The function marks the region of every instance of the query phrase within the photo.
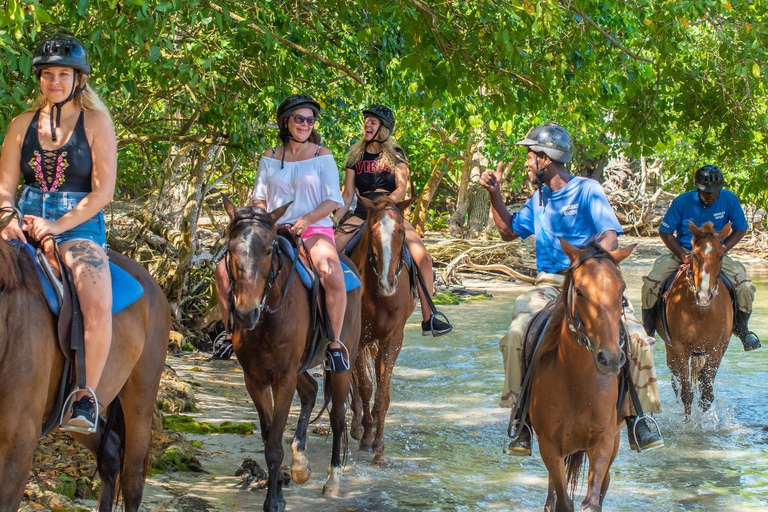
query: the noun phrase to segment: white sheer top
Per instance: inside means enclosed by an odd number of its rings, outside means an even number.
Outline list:
[[[340,189],[340,179],[338,167],[332,155],[323,155],[296,162],[285,162],[281,170],[281,160],[265,156],[261,157],[252,199],[266,201],[268,212],[293,201],[291,205],[279,220],[277,224],[292,224],[300,217],[312,211],[326,200],[334,200],[340,208],[344,204]],[[332,227],[333,223],[328,216],[311,225],[316,226]]]

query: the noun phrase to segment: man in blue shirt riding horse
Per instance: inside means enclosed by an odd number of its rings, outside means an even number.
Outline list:
[[[683,262],[687,262],[692,248],[692,234],[689,228],[689,220],[699,227],[711,221],[715,232],[722,230],[728,222],[732,222],[732,232],[722,242],[726,252],[736,246],[746,233],[748,226],[743,210],[737,197],[731,192],[723,189],[724,177],[720,168],[714,165],[705,165],[697,169],[694,180],[697,189],[681,194],[673,200],[661,223],[659,230],[660,237],[670,252],[658,258],[648,276],[643,277],[642,299],[643,321],[646,332],[650,335],[654,334],[661,290],[668,278],[675,273]],[[734,320],[733,333],[739,337],[746,352],[761,347],[759,339],[748,327],[748,321],[752,311],[755,289],[748,277],[744,265],[734,260],[727,254],[723,257],[721,271],[730,281],[734,289],[737,308]]]
[[[516,299],[511,326],[500,342],[505,368],[505,379],[501,407],[513,407],[521,392],[523,375],[521,360],[525,331],[531,319],[562,291],[565,270],[570,266],[570,260],[561,248],[559,237],[576,246],[582,246],[597,238],[601,247],[609,251],[618,248],[617,236],[624,233],[598,181],[571,175],[564,165],[571,161],[573,152],[571,138],[567,131],[556,123],[547,123],[531,130],[523,141],[516,142],[528,149],[525,165],[531,179],[539,188],[518,213],[512,214],[507,210],[500,192],[501,164],[496,172],[487,169],[480,178],[481,185],[490,193],[495,223],[504,241],[536,235],[537,275],[534,288]],[[625,308],[625,324],[629,337],[629,373],[638,392],[640,405],[646,413],[661,412],[657,382],[652,356],[654,339],[646,335],[628,302]],[[658,430],[648,427],[649,418],[634,410],[627,420],[631,448],[639,451],[664,445]],[[511,454],[531,455],[531,432],[527,426],[521,424],[508,449]]]

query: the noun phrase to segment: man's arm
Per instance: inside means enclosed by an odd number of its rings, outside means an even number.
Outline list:
[[[513,240],[519,236],[511,228],[512,216],[507,209],[505,205],[501,194],[500,187],[503,171],[502,163],[499,163],[495,172],[493,170],[487,169],[480,178],[480,184],[489,192],[491,200],[493,218],[496,226],[503,240],[508,241]]]
[[[726,252],[730,251],[734,247],[738,244],[745,235],[747,230],[737,230],[739,231],[734,231],[722,242]]]
[[[668,233],[660,232],[659,235],[666,247],[678,258],[682,261],[686,261],[687,255],[683,247],[679,243],[673,233]]]

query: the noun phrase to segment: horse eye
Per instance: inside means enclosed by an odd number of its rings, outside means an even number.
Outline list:
[[[582,292],[579,288],[575,288],[576,295],[579,297],[583,297],[584,296]]]

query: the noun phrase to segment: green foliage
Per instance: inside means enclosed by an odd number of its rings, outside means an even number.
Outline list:
[[[163,415],[163,428],[169,430],[176,430],[183,433],[204,434],[217,434],[224,433],[245,435],[253,432],[255,427],[252,422],[235,423],[228,421],[223,422],[217,425],[206,422],[199,422],[189,416],[177,415]]]

